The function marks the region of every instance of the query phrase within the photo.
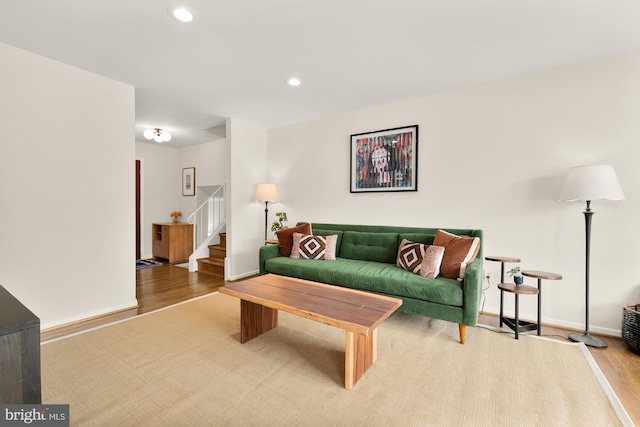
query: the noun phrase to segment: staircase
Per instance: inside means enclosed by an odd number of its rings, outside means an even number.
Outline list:
[[[209,252],[209,257],[197,259],[198,268],[198,272],[220,277],[224,278],[224,269],[226,253],[226,233],[219,233],[220,243],[218,244],[208,246]]]
[[[206,201],[199,206],[194,213],[189,216],[187,223],[194,224],[193,237],[193,243],[194,251],[189,257],[189,272],[200,271],[209,274],[219,275],[224,277],[224,263],[226,252],[226,235],[223,236],[226,224],[225,219],[226,204],[225,201],[225,195],[226,183],[217,187],[213,193],[208,197]],[[212,244],[218,242],[219,237],[220,244]],[[208,254],[209,258],[203,258],[207,256]]]

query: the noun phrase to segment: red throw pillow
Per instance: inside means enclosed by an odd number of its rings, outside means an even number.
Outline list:
[[[441,276],[453,279],[462,280],[464,276],[467,266],[473,262],[478,253],[480,245],[480,240],[476,237],[460,237],[439,229],[432,244],[435,246],[443,246],[445,249],[443,258],[440,269]]]
[[[288,228],[280,230],[276,232],[276,236],[278,240],[279,249],[278,256],[283,257],[289,257],[291,254],[293,243],[293,233],[300,233],[309,235],[312,234],[311,228],[311,224],[307,223],[293,228]]]

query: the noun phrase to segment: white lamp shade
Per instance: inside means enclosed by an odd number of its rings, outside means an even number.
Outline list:
[[[620,185],[614,168],[610,165],[590,165],[570,168],[569,173],[565,181],[560,197],[560,201],[591,201],[600,199],[615,200],[623,200],[625,197]]]
[[[269,183],[263,183],[259,184],[256,192],[255,199],[258,202],[279,202],[279,198],[275,184]]]

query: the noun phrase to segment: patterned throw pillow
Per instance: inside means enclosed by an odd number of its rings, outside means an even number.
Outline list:
[[[293,245],[290,258],[297,258],[317,260],[336,260],[335,254],[337,239],[337,235],[321,236],[308,235],[300,233],[293,233]]]
[[[445,248],[445,252],[441,267],[441,275],[448,278],[462,280],[465,274],[467,266],[473,262],[479,252],[480,244],[479,238],[475,237],[461,237],[439,229],[434,240],[434,245],[442,246]]]
[[[431,279],[438,277],[445,250],[445,248],[438,246],[431,245],[427,245],[427,246],[419,274],[423,277]]]
[[[403,238],[399,248],[396,262],[396,266],[420,275],[425,278],[434,279],[438,276],[441,264],[444,254],[444,247],[415,243]]]

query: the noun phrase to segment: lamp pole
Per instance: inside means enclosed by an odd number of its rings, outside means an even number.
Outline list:
[[[264,243],[266,246],[267,235],[268,217],[268,201],[265,201],[265,232],[264,239],[265,243]]]
[[[586,238],[585,269],[585,288],[586,310],[585,331],[583,334],[575,333],[570,333],[568,336],[570,340],[577,342],[582,342],[589,346],[600,348],[607,348],[607,343],[603,340],[592,336],[589,331],[589,286],[590,264],[590,250],[591,228],[592,217],[594,213],[590,207],[591,200],[586,200],[586,209],[583,213],[585,217],[585,234]]]
[[[258,202],[265,202],[265,209],[264,207],[265,214],[265,224],[264,241],[266,246],[268,223],[268,202],[278,202],[279,198],[275,184],[269,183],[262,183],[258,185],[256,192],[255,199]]]

